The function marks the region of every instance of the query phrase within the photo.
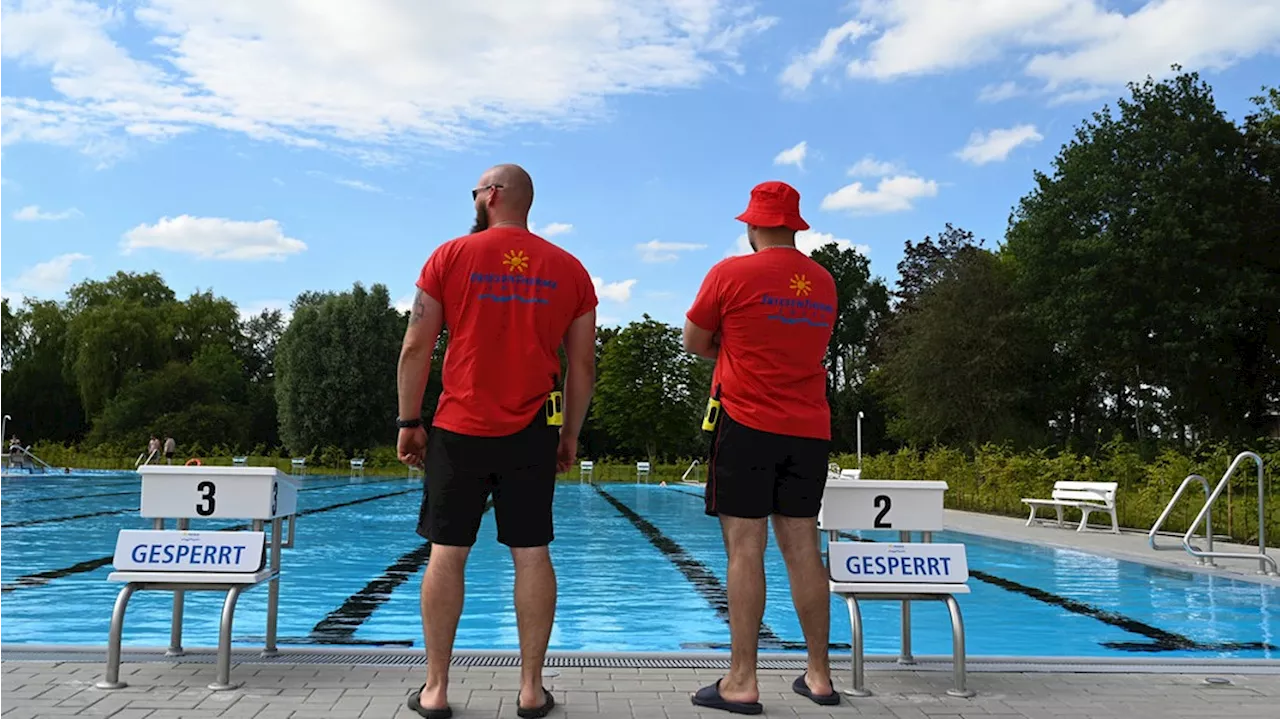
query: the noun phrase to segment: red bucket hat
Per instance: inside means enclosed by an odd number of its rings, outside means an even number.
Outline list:
[[[796,231],[808,230],[810,226],[800,215],[799,206],[800,196],[797,190],[784,182],[776,181],[768,181],[758,185],[752,190],[748,208],[735,219],[759,227],[784,227]]]

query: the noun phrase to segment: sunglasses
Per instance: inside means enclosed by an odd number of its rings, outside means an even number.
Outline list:
[[[492,189],[500,189],[504,187],[503,185],[499,184],[492,184],[482,187],[471,190],[473,201],[477,199],[478,195],[481,191]]]

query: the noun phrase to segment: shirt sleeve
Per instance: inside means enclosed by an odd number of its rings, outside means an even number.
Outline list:
[[[435,250],[423,266],[416,284],[419,289],[439,302],[444,305],[444,278],[447,274],[445,265],[447,261],[446,257],[448,244],[439,247]]]
[[[686,314],[687,319],[699,327],[713,333],[719,331],[722,314],[721,279],[720,265],[716,265],[707,273],[691,307]]]

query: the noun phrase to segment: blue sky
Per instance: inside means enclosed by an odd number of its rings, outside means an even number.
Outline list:
[[[1124,82],[1168,74],[1172,62],[1203,73],[1227,114],[1239,119],[1262,84],[1280,82],[1280,4],[1272,0],[891,0],[737,3],[718,0],[555,0],[308,2],[143,0],[103,3],[50,0],[3,0],[1,288],[6,297],[61,298],[72,283],[121,271],[159,271],[180,296],[210,288],[248,311],[287,305],[299,292],[384,283],[406,307],[420,266],[437,244],[468,231],[473,215],[469,191],[485,168],[500,162],[520,162],[535,177],[534,227],[577,255],[598,282],[602,324],[652,317],[678,324],[708,267],[743,246],[740,212],[754,183],[777,178],[797,186],[812,232],[803,245],[833,239],[867,253],[874,273],[892,282],[905,240],[938,233],[948,221],[999,243],[1011,209],[1085,116],[1124,93]]]

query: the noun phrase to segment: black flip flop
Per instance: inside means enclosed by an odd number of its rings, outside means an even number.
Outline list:
[[[720,693],[719,687],[722,680],[717,680],[715,684],[704,687],[694,694],[691,698],[693,704],[705,707],[722,710],[732,713],[739,714],[755,715],[762,714],[764,710],[762,704],[758,702],[747,703],[730,701],[723,698]]]
[[[422,707],[420,703],[420,696],[422,687],[410,693],[407,702],[407,706],[425,719],[451,719],[452,715],[452,709],[447,706],[443,708],[430,709]]]
[[[524,708],[519,706],[519,692],[517,695],[517,715],[523,719],[537,719],[547,716],[555,705],[555,701],[553,696],[544,686],[543,690],[544,696],[544,704],[536,708]]]
[[[807,698],[817,704],[825,706],[834,706],[840,704],[840,694],[833,689],[831,693],[824,695],[814,694],[809,688],[805,680],[805,674],[801,674],[793,683],[793,691],[798,694]]]

